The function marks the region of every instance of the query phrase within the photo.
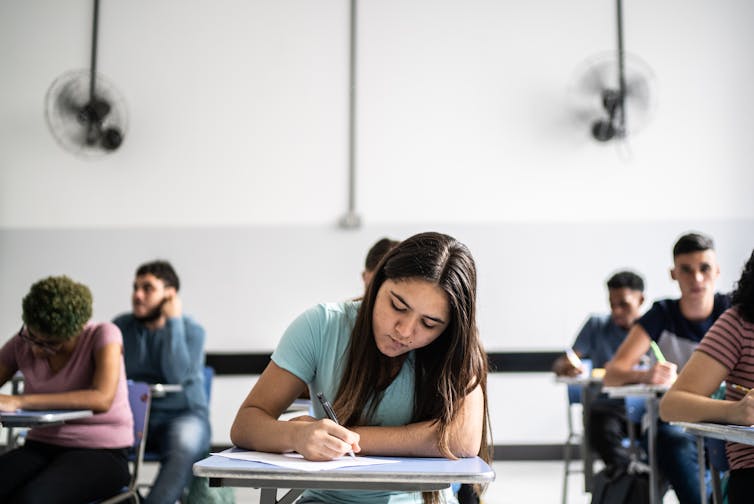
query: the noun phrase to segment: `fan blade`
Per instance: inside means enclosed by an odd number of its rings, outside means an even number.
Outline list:
[[[578,82],[576,87],[581,92],[591,95],[600,95],[604,89],[608,87],[603,71],[595,67],[586,73]]]

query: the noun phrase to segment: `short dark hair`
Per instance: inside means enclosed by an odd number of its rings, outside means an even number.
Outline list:
[[[399,241],[390,239],[385,237],[377,241],[368,251],[365,262],[365,269],[370,272],[375,270],[381,259],[394,247],[399,243]]]
[[[157,260],[145,263],[139,266],[136,271],[136,276],[151,274],[164,282],[165,286],[174,287],[177,292],[180,287],[180,282],[179,278],[171,264],[165,260]]]
[[[607,284],[608,289],[628,288],[632,290],[643,292],[644,290],[644,282],[642,277],[631,271],[620,271],[614,274],[608,279]]]
[[[714,250],[714,243],[712,238],[700,233],[692,233],[694,232],[685,234],[678,239],[673,248],[673,257],[684,254],[709,250]]]
[[[22,319],[25,324],[35,330],[40,331],[51,338],[60,341],[67,341],[80,333],[92,315],[92,295],[90,289],[85,285],[74,281],[66,276],[50,276],[34,283],[22,302]]]
[[[736,285],[736,287],[731,296],[731,301],[732,305],[736,306],[743,319],[750,323],[754,323],[754,250],[743,268],[741,276]]]

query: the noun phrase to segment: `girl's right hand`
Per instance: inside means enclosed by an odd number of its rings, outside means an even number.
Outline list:
[[[669,362],[658,362],[646,371],[646,383],[656,385],[671,385],[677,379],[677,365]]]
[[[299,430],[294,442],[295,450],[307,460],[318,461],[332,460],[344,456],[352,449],[357,454],[360,450],[359,441],[361,437],[357,433],[347,429],[328,419],[310,421],[304,416],[295,420],[303,424]]]

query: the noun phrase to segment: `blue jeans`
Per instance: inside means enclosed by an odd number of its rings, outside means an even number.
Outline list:
[[[207,456],[209,450],[210,436],[210,428],[208,418],[204,415],[187,412],[176,415],[170,415],[163,412],[157,412],[150,417],[146,451],[159,453],[161,466],[150,492],[144,502],[148,504],[172,504],[181,498],[183,491],[191,481],[193,463]]]
[[[686,433],[679,427],[660,421],[658,425],[657,448],[657,461],[660,472],[668,481],[672,487],[681,504],[701,504],[708,501],[711,488],[708,479],[706,478],[707,494],[703,502],[699,497],[699,469],[695,437]]]

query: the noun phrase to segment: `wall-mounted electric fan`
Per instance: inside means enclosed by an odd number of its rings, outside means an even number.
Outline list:
[[[650,67],[638,57],[625,53],[623,43],[623,25],[622,0],[616,0],[618,48],[615,53],[598,55],[586,61],[578,71],[570,93],[573,108],[580,127],[589,132],[592,138],[601,142],[624,139],[630,134],[636,133],[649,122],[656,106],[656,80]]]
[[[94,10],[92,36],[91,64],[89,70],[76,70],[65,73],[54,81],[46,94],[45,105],[47,123],[54,137],[62,147],[72,153],[90,157],[112,152],[118,149],[123,141],[127,127],[127,112],[123,98],[113,85],[97,72],[97,43],[99,8],[99,0],[94,0]]]

